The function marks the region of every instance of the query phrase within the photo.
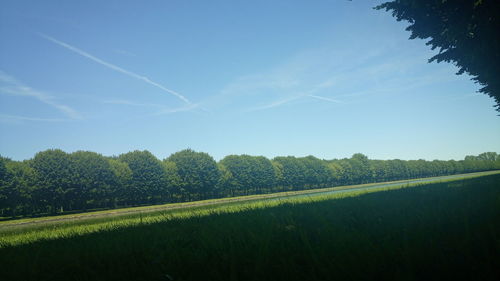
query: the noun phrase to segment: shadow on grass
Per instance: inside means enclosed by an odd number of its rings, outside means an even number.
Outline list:
[[[0,249],[0,280],[500,280],[500,175],[495,175],[455,182],[442,183],[369,194],[337,200],[285,205],[236,213],[217,214],[181,219],[50,241],[42,241],[26,245]]]

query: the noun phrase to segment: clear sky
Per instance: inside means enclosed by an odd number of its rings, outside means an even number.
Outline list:
[[[67,151],[88,150],[110,155],[146,149],[162,159],[177,151],[188,148],[209,153],[218,160],[229,154],[263,155],[271,158],[278,155],[313,156],[327,159],[348,157],[359,151],[374,159],[462,159],[466,155],[490,151],[500,152],[500,119],[493,107],[493,99],[475,92],[480,88],[465,75],[455,76],[457,68],[450,64],[426,63],[434,53],[422,40],[408,40],[407,24],[395,20],[389,13],[372,9],[379,1],[259,1],[158,1],[43,1],[5,0],[0,2],[0,155],[17,160],[30,159],[36,152],[51,148],[59,148]]]

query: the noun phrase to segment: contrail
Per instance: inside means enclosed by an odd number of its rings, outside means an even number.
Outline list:
[[[308,95],[307,96],[321,100],[322,100],[335,103],[342,103],[341,101],[325,97],[321,96],[319,96],[310,94]]]
[[[62,122],[69,121],[69,119],[48,118],[44,118],[28,117],[24,116],[10,115],[0,114],[0,120],[13,120],[28,121],[32,121],[51,122]]]
[[[169,109],[165,109],[160,111],[153,115],[160,115],[174,113],[180,112],[189,111],[198,107],[199,107],[199,104],[190,104],[190,105],[178,108]]]
[[[120,105],[125,105],[141,107],[150,107],[165,108],[165,106],[163,105],[151,103],[142,103],[126,100],[104,100],[106,101],[102,101],[102,103]]]
[[[292,97],[286,98],[281,100],[275,101],[269,104],[261,106],[248,109],[244,112],[250,112],[263,110],[272,108],[280,106],[298,99],[302,97],[303,96],[294,96]]]
[[[107,62],[92,55],[82,50],[63,42],[42,33],[38,33],[38,35],[52,42],[70,50],[78,54],[94,61],[116,71],[145,82],[160,89],[177,97],[186,103],[191,105],[191,102],[185,97],[177,92],[167,88],[160,84],[151,80],[147,77],[140,75],[117,66]]]

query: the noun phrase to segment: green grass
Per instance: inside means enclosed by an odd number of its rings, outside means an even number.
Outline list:
[[[422,180],[426,182],[431,182],[435,181],[444,182],[443,178],[454,177],[449,180],[458,180],[493,174],[499,174],[500,170],[488,171],[444,176],[432,177],[417,179],[399,180],[397,181],[362,184],[324,188],[295,191],[280,192],[269,194],[265,194],[241,196],[226,198],[211,199],[192,202],[172,203],[157,205],[130,207],[83,212],[79,213],[60,214],[42,217],[12,218],[3,218],[0,221],[0,227],[8,225],[25,223],[51,221],[57,219],[81,219],[92,218],[99,215],[116,216],[126,215],[135,212],[139,212],[143,214],[169,208],[181,208],[188,207],[195,204],[203,204],[205,205],[225,203],[235,201],[242,201],[289,196],[300,194],[309,194],[328,191],[350,189],[373,186],[388,183],[399,183],[403,184],[413,180]]]
[[[114,217],[121,217],[125,219],[132,217],[155,215],[169,210],[167,209],[196,208],[201,206],[210,205],[218,207],[222,205],[245,201],[258,201],[263,199],[289,197],[293,196],[306,194],[312,196],[316,194],[332,191],[348,190],[371,187],[383,184],[400,184],[403,186],[413,186],[414,184],[407,184],[409,180],[401,180],[389,182],[362,184],[346,186],[340,186],[328,188],[315,189],[296,191],[281,192],[269,194],[265,194],[233,197],[229,198],[212,199],[192,202],[177,203],[173,203],[158,205],[124,208],[59,215],[43,217],[27,218],[0,221],[0,234],[2,233],[2,229],[11,226],[19,226],[33,224],[50,225],[50,226],[61,223],[65,223],[69,220],[80,221],[76,224],[92,224],[97,221],[98,222],[107,221],[115,219]],[[500,174],[500,171],[486,171],[473,173],[417,179],[427,182],[440,182],[453,181],[477,177],[487,175]],[[0,248],[2,245],[2,239],[0,239]],[[447,177],[453,177],[448,180]],[[106,217],[104,220],[100,217]],[[74,226],[74,223],[69,224]],[[401,188],[397,186],[394,188]]]
[[[96,232],[108,231],[140,225],[156,223],[174,219],[186,218],[192,216],[204,216],[214,214],[238,212],[258,208],[264,208],[271,207],[286,203],[299,203],[335,199],[375,192],[383,190],[397,189],[412,186],[421,185],[421,183],[408,184],[407,181],[387,182],[393,186],[376,187],[381,183],[366,184],[311,190],[298,191],[220,199],[216,199],[193,202],[129,208],[60,216],[16,220],[0,223],[0,248],[4,247],[30,243],[41,240],[49,240],[84,235]],[[428,181],[436,180],[443,182],[460,180],[498,173],[498,171],[458,175],[451,179],[442,179],[442,177],[424,179]],[[325,195],[324,192],[341,191],[343,192]],[[357,190],[360,188],[368,188],[364,190]],[[280,200],[271,200],[276,198]]]
[[[403,188],[411,185],[406,184],[394,186],[377,188],[368,190],[358,190],[328,195],[317,195],[311,194],[305,197],[296,198],[292,197],[279,198],[279,200],[272,200],[274,197],[263,199],[259,198],[246,200],[242,202],[228,202],[216,204],[204,205],[186,208],[156,211],[139,212],[118,216],[90,218],[81,221],[76,219],[62,222],[46,222],[39,224],[25,226],[17,226],[0,229],[0,248],[31,243],[42,240],[50,240],[85,235],[90,233],[116,230],[122,228],[128,228],[136,226],[153,224],[173,220],[180,220],[192,217],[198,217],[228,213],[234,213],[257,209],[268,208],[286,204],[296,204],[326,200],[338,199],[348,197],[385,190]],[[300,195],[300,193],[294,193],[294,195]]]
[[[383,188],[278,200],[259,200],[155,212],[89,220],[4,229],[0,232],[2,247],[0,251],[0,280],[167,280],[171,277],[175,280],[443,280],[500,280],[500,174],[471,179],[423,185],[405,188],[404,184],[392,187],[387,192],[375,192],[388,188]]]

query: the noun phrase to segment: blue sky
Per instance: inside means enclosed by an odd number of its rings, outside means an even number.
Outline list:
[[[475,92],[480,88],[465,75],[455,76],[457,68],[449,64],[426,63],[434,53],[422,40],[408,40],[409,33],[404,30],[406,23],[397,22],[388,13],[372,9],[379,1],[40,1],[7,0],[0,3],[0,154],[18,160],[31,158],[36,152],[51,148],[60,148],[66,151],[89,150],[108,155],[146,149],[162,159],[177,151],[187,148],[207,152],[218,159],[230,154],[315,156],[328,159],[348,157],[359,151],[374,159],[461,159],[466,155],[490,151],[500,152],[500,120],[489,97]]]

